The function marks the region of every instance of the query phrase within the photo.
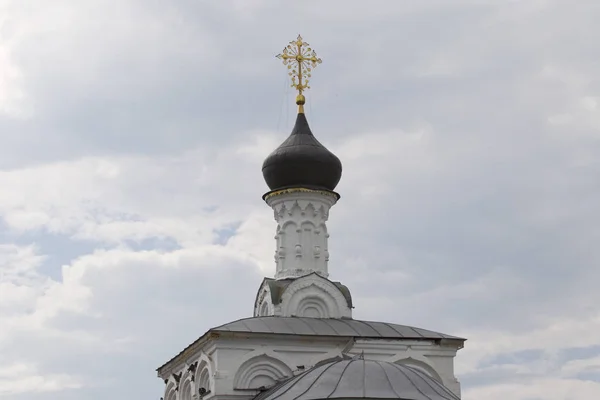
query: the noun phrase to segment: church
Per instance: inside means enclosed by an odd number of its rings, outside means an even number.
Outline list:
[[[328,268],[329,256],[327,223],[331,209],[341,199],[335,189],[342,176],[342,162],[318,141],[310,129],[304,110],[305,99],[304,95],[312,70],[322,61],[299,35],[278,56],[287,67],[297,95],[298,114],[290,136],[264,160],[262,172],[269,190],[262,198],[273,210],[276,223],[275,277],[265,277],[258,287],[252,317],[230,322],[211,329],[157,369],[158,376],[165,382],[163,400],[280,400],[357,399],[460,400],[460,385],[454,373],[454,358],[466,339],[437,332],[394,323],[356,320],[352,315],[354,305],[350,289],[330,275]]]

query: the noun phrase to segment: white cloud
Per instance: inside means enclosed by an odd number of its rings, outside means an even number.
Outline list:
[[[600,395],[600,384],[596,382],[580,380],[560,379],[540,379],[530,381],[526,383],[493,385],[465,390],[463,394],[463,399],[468,400],[472,400],[484,398],[491,400],[500,400],[508,398],[528,399],[537,400],[561,400],[574,399],[595,398]]]
[[[286,136],[289,125],[271,132],[278,119],[292,121],[293,113],[277,115],[282,95],[272,55],[300,31],[326,61],[315,75],[309,117],[314,133],[340,157],[344,165],[340,201],[331,212],[331,276],[351,287],[358,317],[417,325],[470,338],[456,360],[465,398],[556,399],[598,397],[598,384],[581,377],[596,371],[598,262],[596,217],[600,214],[597,184],[597,59],[590,37],[596,37],[597,10],[558,1],[520,2],[404,2],[383,7],[335,2],[283,6],[276,2],[182,2],[167,5],[131,0],[116,3],[61,1],[1,1],[0,76],[0,211],[0,355],[5,365],[0,373],[0,392],[5,398],[50,399],[110,398],[132,384],[139,399],[160,395],[161,382],[153,378],[152,370],[212,326],[251,314],[253,296],[263,274],[272,274],[274,221],[260,197],[266,189],[259,172],[263,157]],[[33,111],[22,120],[13,117],[30,106]]]
[[[81,388],[83,384],[75,378],[65,375],[59,374],[39,375],[35,366],[23,364],[14,364],[0,369],[0,394],[5,395],[27,393],[59,392],[64,390]]]
[[[571,360],[564,364],[561,368],[561,372],[568,376],[573,377],[583,372],[589,372],[600,373],[600,357],[592,357],[594,358],[583,359]]]
[[[26,112],[25,105],[26,97],[21,86],[23,77],[21,71],[12,59],[9,44],[0,42],[0,112],[11,117],[24,117]],[[3,25],[2,20],[0,20],[0,29]]]

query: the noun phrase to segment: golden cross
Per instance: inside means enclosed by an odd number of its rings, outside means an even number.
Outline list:
[[[309,89],[308,83],[311,76],[311,71],[319,64],[323,61],[316,56],[316,52],[309,47],[308,43],[304,42],[299,34],[297,39],[289,43],[284,49],[282,53],[277,55],[276,57],[283,60],[283,64],[290,70],[289,74],[292,80],[292,85],[299,93],[296,99],[296,103],[299,107],[299,112],[304,113],[305,96],[302,94],[305,89]]]

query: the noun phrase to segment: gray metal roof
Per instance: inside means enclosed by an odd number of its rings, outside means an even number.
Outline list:
[[[363,321],[352,319],[332,319],[297,317],[263,316],[265,317],[253,317],[239,320],[222,325],[210,330],[216,332],[238,332],[320,336],[341,336],[365,338],[406,339],[451,339],[466,340],[461,338],[423,329],[403,325],[380,322]]]
[[[431,340],[450,339],[462,341],[467,339],[409,326],[389,323],[365,321],[350,319],[331,319],[296,317],[265,316],[263,317],[253,317],[237,320],[211,329],[202,336],[185,348],[179,353],[156,370],[160,372],[164,368],[181,357],[198,343],[208,339],[211,333],[221,332],[274,334],[291,335],[326,336],[341,337],[387,339],[404,339]]]
[[[257,395],[254,400],[309,400],[332,399],[391,399],[414,400],[460,400],[452,392],[427,374],[417,369],[402,365],[386,362],[370,360],[365,360],[361,358],[339,359],[321,363],[306,372],[291,378]]]

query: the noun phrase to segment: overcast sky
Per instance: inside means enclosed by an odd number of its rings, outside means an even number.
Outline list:
[[[455,361],[465,400],[563,400],[600,398],[600,99],[599,0],[424,0],[404,1],[132,0],[0,0],[0,397],[4,400],[158,400],[164,388],[154,369],[212,327],[252,314],[254,296],[263,276],[272,276],[275,221],[260,197],[267,189],[261,174],[262,160],[290,133],[295,116],[294,96],[281,63],[274,56],[300,32],[324,61],[315,71],[305,107],[314,134],[343,161],[344,171],[338,190],[343,197],[330,213],[330,275],[352,289],[356,318],[412,325],[469,338]]]

